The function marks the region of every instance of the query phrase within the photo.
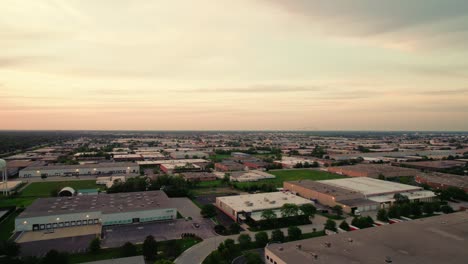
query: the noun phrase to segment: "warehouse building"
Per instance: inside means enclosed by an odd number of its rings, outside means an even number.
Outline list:
[[[107,194],[74,196],[68,197],[46,198],[39,198],[15,219],[15,232],[26,231],[50,230],[52,229],[92,225],[118,225],[152,221],[176,219],[177,215],[177,210],[171,201],[163,191],[150,191],[146,192],[140,192]]]
[[[247,217],[256,221],[261,220],[261,213],[267,209],[271,209],[276,213],[278,218],[282,217],[279,210],[286,203],[299,205],[308,204],[313,204],[313,202],[288,192],[272,192],[270,193],[262,193],[231,196],[217,197],[216,200],[216,206],[222,211],[236,222],[246,220]]]
[[[361,212],[376,210],[380,208],[388,208],[395,202],[394,195],[397,193],[407,196],[410,201],[423,202],[429,202],[436,198],[434,193],[430,191],[425,191],[422,187],[408,185],[364,177],[351,178],[328,180],[318,181],[314,182],[309,180],[296,181],[292,182],[284,182],[284,188],[306,198],[315,200],[324,205],[332,207],[336,205],[342,206],[344,211],[348,213],[354,213],[357,209]]]
[[[379,176],[384,176],[385,178],[400,177],[408,176],[413,177],[417,175],[418,171],[414,169],[405,168],[382,164],[358,164],[356,165],[348,166],[344,166],[330,167],[326,170],[329,172],[347,176],[352,177],[366,177],[379,178]]]
[[[324,205],[331,207],[338,205],[342,207],[345,213],[354,214],[358,210],[359,212],[372,211],[379,209],[379,203],[367,199],[364,195],[356,191],[321,183],[317,181],[305,180],[299,181],[283,182],[284,189],[291,191],[305,198],[310,199]]]
[[[451,174],[447,174],[434,172],[432,173],[426,173],[418,175],[415,179],[418,183],[422,184],[426,184],[433,188],[438,189],[446,189],[450,187],[462,188],[466,192],[468,192],[468,176],[463,176]]]
[[[404,162],[400,164],[409,167],[419,169],[427,171],[440,171],[457,167],[464,167],[467,163],[468,162],[453,160],[437,160],[433,161],[429,161],[409,162]]]
[[[465,264],[467,259],[468,237],[468,211],[420,219],[391,225],[387,225],[355,231],[285,243],[276,243],[268,244],[265,248],[265,264],[324,263],[331,264],[354,263],[366,264],[385,263],[440,263]]]
[[[20,171],[19,176],[25,178],[29,177],[52,176],[72,176],[95,175],[129,174],[139,174],[139,165],[135,163],[127,162],[109,162],[107,163],[88,164],[70,165],[59,165],[37,166],[31,166],[24,169]]]
[[[334,186],[358,192],[364,195],[368,199],[380,203],[382,208],[388,208],[395,202],[394,195],[398,193],[407,196],[410,201],[423,202],[431,202],[436,196],[432,191],[426,191],[421,187],[403,184],[387,181],[364,177],[360,177],[356,178],[351,178],[331,180],[325,180],[319,182]]]

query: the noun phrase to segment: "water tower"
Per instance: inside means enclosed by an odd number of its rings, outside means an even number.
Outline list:
[[[7,178],[7,165],[5,160],[1,159],[0,160],[0,171],[2,175],[2,182],[4,187],[3,189],[3,193],[5,196],[8,195]]]

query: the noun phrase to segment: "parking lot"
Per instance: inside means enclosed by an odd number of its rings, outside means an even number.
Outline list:
[[[73,253],[85,252],[88,248],[91,240],[97,236],[95,235],[87,235],[83,236],[78,236],[66,238],[62,238],[30,242],[20,243],[21,248],[20,255],[23,256],[42,256],[46,254],[49,250],[54,249],[60,251],[66,252]]]
[[[179,239],[183,233],[192,233],[204,239],[210,237],[212,237],[216,235],[213,230],[214,224],[210,219],[195,219],[193,220],[188,220],[180,219],[172,221],[158,222],[133,224],[129,225],[103,227],[102,232],[104,236],[102,243],[102,247],[118,247],[127,242],[136,243],[142,243],[147,236],[150,235],[154,236],[157,241]],[[193,225],[198,224],[198,229]]]

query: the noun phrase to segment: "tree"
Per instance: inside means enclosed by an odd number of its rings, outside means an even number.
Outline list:
[[[264,210],[261,214],[261,219],[269,221],[269,220],[273,220],[277,218],[277,217],[276,213],[272,210],[270,209],[266,209],[268,210]]]
[[[50,250],[44,257],[42,260],[41,264],[58,264],[56,263],[64,264],[68,264],[69,262],[68,255],[67,253],[59,252],[56,250]]]
[[[327,219],[326,224],[325,222],[324,228],[328,230],[335,231],[336,233],[337,229],[336,226],[336,222],[330,219]]]
[[[225,235],[227,231],[226,229],[227,228],[222,225],[219,225],[219,224],[215,226],[214,229],[216,233],[221,235]]]
[[[126,242],[121,248],[121,253],[123,257],[127,257],[136,256],[137,254],[137,250],[136,246],[132,243],[130,242]]]
[[[423,212],[427,215],[432,215],[434,212],[434,208],[432,204],[433,203],[424,203],[423,206]]]
[[[240,225],[237,223],[232,223],[229,228],[231,234],[239,234],[241,229]]]
[[[444,214],[448,214],[454,212],[454,210],[448,205],[443,205],[442,207],[441,205],[441,210]]]
[[[262,248],[265,247],[268,242],[269,238],[267,233],[262,231],[255,234],[255,239],[257,246]]]
[[[215,217],[217,213],[216,211],[216,207],[214,205],[210,204],[205,204],[207,205],[203,205],[201,210],[201,214],[204,218],[208,218]]]
[[[262,264],[264,263],[262,259],[258,254],[252,252],[248,252],[244,254],[244,257],[246,261],[245,263],[248,264]]]
[[[395,193],[393,198],[395,199],[395,203],[398,204],[408,203],[409,202],[409,198],[406,196],[399,193]]]
[[[250,235],[246,234],[242,234],[238,236],[238,241],[240,245],[241,249],[248,249],[251,243],[251,239]]]
[[[349,231],[350,229],[349,224],[344,220],[340,223],[339,228],[340,228],[346,231]]]
[[[101,242],[99,238],[97,237],[96,237],[92,240],[91,241],[89,245],[89,248],[88,248],[91,253],[93,253],[93,254],[98,252],[101,248]]]
[[[297,216],[299,211],[299,207],[296,204],[286,203],[281,207],[281,213],[283,217],[292,217]]]
[[[153,236],[150,235],[145,238],[142,249],[143,252],[143,256],[148,260],[155,260],[155,259],[157,255],[157,243]]]
[[[316,208],[314,205],[310,204],[304,204],[299,206],[299,209],[302,213],[304,215],[307,217],[314,217],[315,214],[317,209]]]
[[[388,211],[388,217],[391,218],[399,218],[400,216],[400,210],[399,206],[395,205],[394,205],[390,207]]]
[[[288,237],[289,241],[292,241],[301,239],[302,235],[302,233],[301,229],[295,226],[292,226],[288,228]]]
[[[13,241],[10,240],[0,241],[0,256],[3,255],[5,255],[9,257],[15,257],[19,255],[20,251],[20,245]]]
[[[380,221],[386,222],[388,221],[388,217],[387,212],[385,209],[380,209],[377,214],[377,219]]]
[[[411,208],[409,204],[407,203],[405,203],[400,206],[400,215],[406,217],[410,216],[411,212]]]
[[[332,207],[332,211],[337,215],[341,217],[343,213],[343,209],[340,205],[336,205]]]
[[[419,203],[410,203],[410,207],[411,215],[412,215],[416,217],[417,217],[421,216],[422,212],[421,213],[421,208]]]
[[[281,230],[277,229],[273,231],[272,232],[272,236],[271,238],[272,242],[284,242],[284,234]]]

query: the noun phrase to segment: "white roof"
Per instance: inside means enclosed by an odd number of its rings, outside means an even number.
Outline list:
[[[405,192],[401,193],[401,194],[406,196],[410,199],[409,200],[419,199],[432,198],[437,196],[431,191],[427,191],[423,190],[425,191]],[[370,200],[381,203],[388,202],[393,202],[395,201],[394,196],[394,194],[386,194],[388,195],[384,195],[371,197],[368,199]]]
[[[368,196],[394,193],[401,192],[406,192],[420,190],[423,188],[419,187],[392,182],[376,179],[365,177],[355,177],[353,178],[349,178],[329,180],[323,180],[318,182],[333,186],[342,188],[358,192]]]
[[[282,207],[284,204],[289,203],[298,205],[307,204],[313,204],[313,202],[311,201],[288,192],[272,192],[266,193],[251,194],[232,196],[217,197],[217,200],[219,200],[226,204],[233,209],[238,212],[242,211],[249,212],[264,210],[269,209],[276,209]]]

